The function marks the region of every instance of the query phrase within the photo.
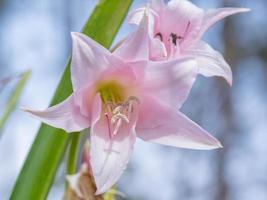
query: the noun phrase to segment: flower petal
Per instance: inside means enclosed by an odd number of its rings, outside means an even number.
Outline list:
[[[73,45],[72,57],[71,68],[71,78],[73,86],[74,91],[83,87],[91,83],[97,76],[101,70],[105,69],[109,62],[109,58],[111,57],[111,53],[106,49],[96,42],[90,38],[80,33],[72,33]]]
[[[80,131],[84,129],[89,127],[90,123],[90,119],[87,118],[82,115],[81,116],[80,110],[76,105],[75,107],[73,95],[72,95],[64,101],[43,111],[38,111],[26,109],[23,110],[29,113],[34,117],[49,125],[54,127],[63,129],[67,132],[73,132]]]
[[[170,41],[170,37],[176,36],[175,43],[180,44],[176,46],[179,49],[184,48],[191,40],[187,38],[193,38],[197,31],[198,31],[201,24],[204,13],[204,11],[193,4],[189,1],[185,0],[180,1],[172,0],[165,5],[163,1],[157,1],[156,6],[152,4],[149,10],[151,14],[149,15],[151,20],[150,21],[149,30],[150,28],[150,36],[154,37],[161,34],[161,40],[165,45],[166,50],[169,54],[171,50]],[[138,21],[140,17],[141,10],[139,9],[132,15],[136,17],[132,20]],[[157,4],[160,5],[162,6],[157,6]],[[158,60],[159,59],[153,59]]]
[[[101,100],[99,95],[95,98],[93,109],[91,134],[90,136],[91,144],[90,149],[91,163],[93,174],[97,188],[96,194],[101,194],[108,190],[119,178],[126,167],[133,149],[133,146],[135,142],[135,129],[136,119],[130,120],[130,123],[126,125],[125,124],[120,128],[118,133],[111,139],[109,135],[108,125],[106,119],[101,116]]]
[[[164,9],[166,5],[165,4],[163,0],[150,0],[150,2],[151,8],[157,12],[158,12],[163,9]]]
[[[199,39],[209,27],[213,25],[220,20],[228,16],[239,13],[246,12],[250,11],[250,9],[246,8],[234,8],[228,7],[228,8],[210,9],[206,11],[204,16],[201,29],[199,35]]]
[[[138,28],[135,32],[129,35],[121,45],[117,48],[113,54],[127,61],[131,61],[132,62],[137,61],[148,60],[149,58],[149,46],[148,19],[148,14],[145,12],[143,12],[143,17],[139,27]]]
[[[190,46],[190,47],[186,52],[187,55],[194,56],[198,64],[199,68],[199,73],[205,76],[220,76],[226,79],[229,84],[232,85],[232,72],[230,67],[219,52],[214,50],[210,45],[203,41],[199,41],[199,42],[195,44]]]
[[[148,66],[146,70],[145,81],[145,87],[147,91],[151,93],[151,90],[159,98],[177,108],[180,108],[184,102],[186,100],[194,82],[198,71],[197,64],[195,60],[189,57],[180,57],[179,60],[174,60],[162,62],[151,62],[149,66]]]
[[[135,9],[134,11],[130,12],[128,19],[128,23],[133,24],[139,25],[140,24],[142,20],[146,9],[145,7],[140,7],[142,8]]]
[[[180,112],[173,108],[161,102],[155,98],[150,96],[146,96],[141,99],[139,119],[137,125],[137,136],[144,140],[161,144],[166,145],[184,148],[197,149],[213,149],[221,147],[220,142]]]

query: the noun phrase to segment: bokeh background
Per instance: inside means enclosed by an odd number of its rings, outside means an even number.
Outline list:
[[[267,0],[252,1],[242,0],[194,0],[198,6],[205,8],[228,6],[237,6],[252,8],[251,12],[230,17],[219,23],[208,31],[205,38],[214,48],[224,53],[225,58],[232,67],[234,78],[233,88],[229,87],[225,81],[220,78],[206,78],[199,76],[189,97],[182,110],[191,118],[221,140],[224,145],[224,149],[209,151],[198,151],[179,149],[147,143],[139,140],[135,146],[135,150],[128,167],[118,184],[119,189],[125,196],[117,199],[138,200],[267,200],[267,68]],[[97,0],[48,0],[44,1],[24,0],[0,0],[0,79],[23,72],[27,69],[32,69],[33,73],[23,93],[18,106],[11,116],[2,133],[0,140],[0,199],[7,200],[13,185],[41,122],[31,118],[20,110],[19,106],[28,106],[40,109],[47,107],[53,95],[62,73],[71,48],[70,31],[79,31],[97,2]],[[64,164],[62,164],[48,199],[53,200],[61,199],[64,185]],[[12,80],[0,90],[0,115],[14,85],[16,80]],[[115,42],[136,28],[124,23],[117,37]],[[135,0],[131,9],[144,5],[147,1]]]

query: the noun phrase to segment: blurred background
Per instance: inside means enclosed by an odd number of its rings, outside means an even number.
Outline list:
[[[225,148],[211,151],[198,151],[179,149],[147,143],[138,140],[130,164],[118,184],[119,189],[125,196],[117,199],[138,200],[267,200],[267,194],[267,65],[267,0],[252,1],[238,0],[194,0],[199,7],[207,8],[228,6],[247,7],[253,10],[249,13],[232,16],[217,24],[208,31],[204,39],[210,43],[214,48],[224,53],[226,59],[232,67],[234,78],[233,88],[229,87],[225,81],[220,78],[206,78],[199,76],[189,98],[182,109],[188,116],[220,139]],[[80,30],[97,2],[97,0],[48,0],[44,1],[24,0],[0,0],[0,117],[3,112],[10,95],[18,80],[18,75],[29,69],[33,70],[17,106],[5,125],[0,131],[0,200],[8,199],[13,185],[37,132],[40,122],[30,117],[19,109],[22,105],[42,109],[48,106],[62,73],[71,48],[70,32]],[[62,165],[48,198],[50,200],[57,200],[62,198],[64,186],[64,165]],[[124,23],[115,41],[137,28]],[[145,0],[134,0],[131,10],[145,4]]]

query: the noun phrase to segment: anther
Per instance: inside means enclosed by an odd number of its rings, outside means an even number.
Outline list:
[[[171,42],[176,46],[177,44],[177,40],[180,36],[175,35],[177,34],[171,33],[170,36]]]
[[[161,40],[162,41],[163,41],[163,37],[161,33],[157,33],[155,36],[155,38],[157,38]]]

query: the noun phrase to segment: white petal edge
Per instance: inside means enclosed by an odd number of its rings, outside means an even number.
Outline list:
[[[228,82],[231,87],[232,83],[232,78],[233,80],[231,68],[220,53],[212,48],[210,45],[203,41],[199,41],[199,42],[195,44],[190,46],[190,47],[186,52],[187,55],[192,56],[195,58],[198,64],[199,69],[199,73],[205,76],[209,77],[214,76],[218,76],[222,77]]]

